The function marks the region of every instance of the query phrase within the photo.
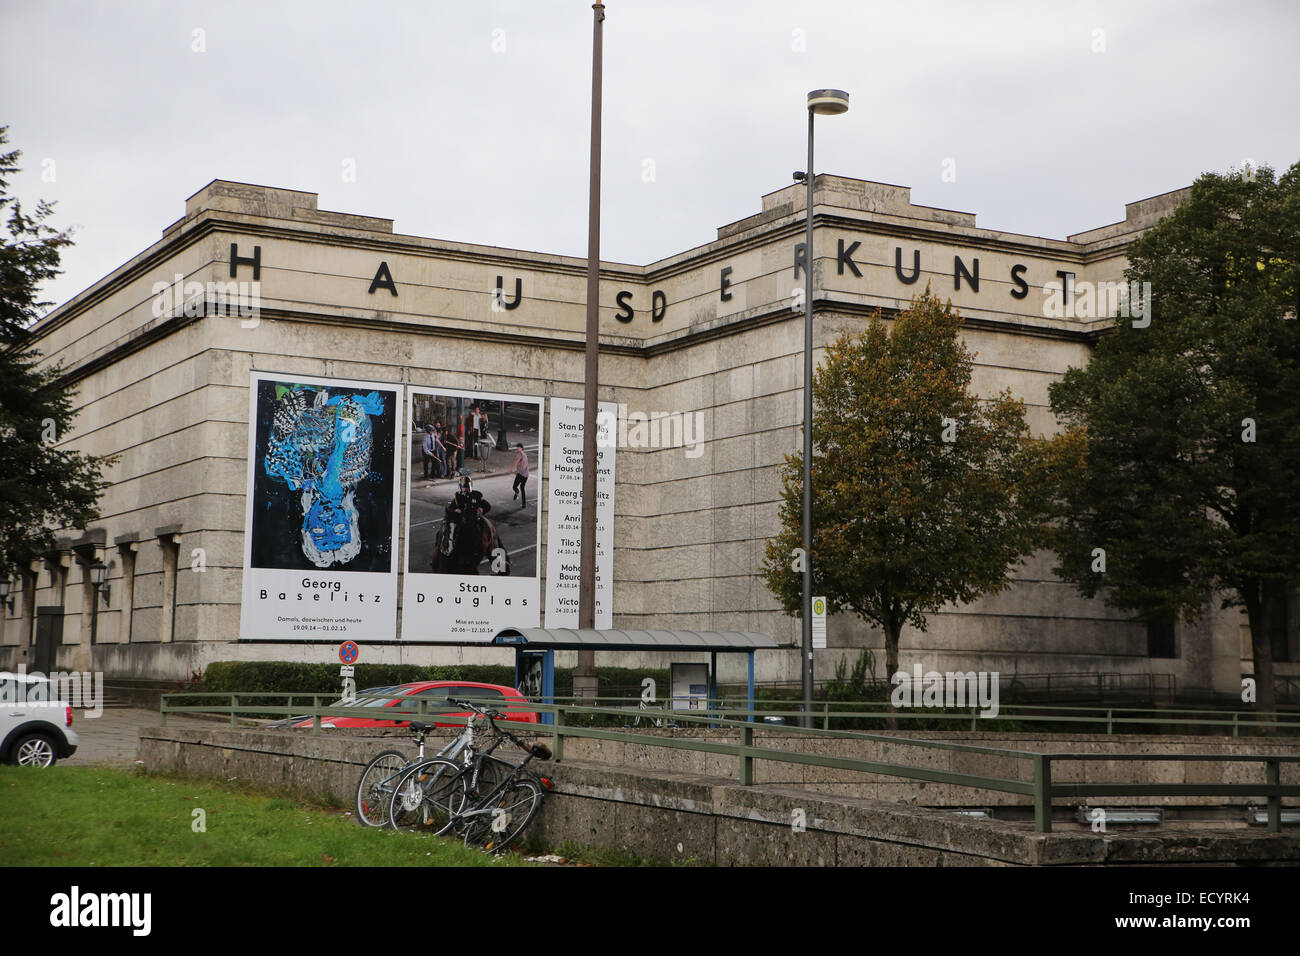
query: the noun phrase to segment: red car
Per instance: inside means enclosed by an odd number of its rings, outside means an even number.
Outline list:
[[[512,706],[512,703],[526,704],[527,700],[518,690],[506,686],[464,681],[425,681],[369,688],[357,692],[358,706],[379,709],[402,705],[404,709],[418,709],[421,698],[429,701],[426,707],[428,721],[440,726],[453,727],[458,725],[435,723],[434,716],[449,716],[464,719],[470,715],[469,711],[448,709],[446,703],[439,706],[436,702],[450,697],[464,699],[500,710],[509,721],[539,723],[537,712]],[[394,720],[351,716],[321,716],[321,726],[326,728],[343,727],[409,727],[410,718]],[[308,718],[294,723],[297,728],[311,728],[312,719]],[[345,701],[339,700],[334,705],[345,705]]]

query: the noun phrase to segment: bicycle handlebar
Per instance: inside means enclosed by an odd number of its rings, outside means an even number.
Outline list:
[[[492,709],[476,705],[467,700],[449,697],[446,699],[446,703],[464,707],[478,714],[489,718],[503,716],[501,713]]]
[[[484,707],[479,707],[468,701],[463,699],[447,697],[447,704],[462,706],[486,718],[495,733],[507,738],[531,756],[544,760],[549,760],[552,755],[550,748],[541,743],[527,744],[519,738],[496,724],[496,718],[506,716],[499,711]]]

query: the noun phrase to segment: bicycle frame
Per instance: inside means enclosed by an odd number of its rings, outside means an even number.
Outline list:
[[[464,730],[433,756],[453,760],[465,753],[467,766],[474,752],[475,724],[481,717],[471,715]],[[401,768],[378,783],[379,790],[389,790],[395,781],[401,777],[412,767],[426,761],[425,742],[428,730],[416,731],[416,740],[418,747],[418,756],[413,760],[409,761]]]
[[[534,757],[530,753],[520,764],[516,765],[497,757],[493,757],[488,753],[484,753],[480,759],[475,761],[470,782],[471,789],[477,791],[480,773],[483,763],[489,760],[510,767],[511,771],[494,786],[488,793],[476,798],[472,809],[463,809],[456,813],[457,821],[492,813],[494,808],[487,805],[512,785],[523,773],[524,768]]]
[[[496,724],[497,712],[468,702],[449,698],[449,703],[464,706],[474,712],[463,732],[434,758],[405,767],[396,786],[392,788],[390,823],[397,826],[395,815],[399,796],[406,811],[416,810],[426,795],[449,785],[459,787],[460,805],[454,809],[444,801],[436,805],[450,817],[445,827],[455,827],[468,833],[477,819],[494,813],[493,803],[525,776],[526,767],[536,757],[549,755],[544,746],[528,745]],[[525,760],[516,764],[492,754],[507,738],[526,751]],[[475,729],[479,720],[486,720],[492,731],[491,742],[482,747],[475,747]],[[484,782],[485,767],[506,770],[501,779],[492,779],[487,794],[478,793]],[[456,756],[464,761],[453,778],[448,776],[457,765]],[[543,789],[543,782],[529,775],[539,790]],[[425,766],[431,770],[435,762],[439,768],[434,772],[421,771]]]

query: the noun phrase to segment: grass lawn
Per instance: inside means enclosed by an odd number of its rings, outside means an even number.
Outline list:
[[[447,839],[361,827],[340,810],[306,806],[295,800],[224,787],[218,783],[112,769],[56,766],[44,771],[0,765],[0,866],[502,866],[527,864],[507,852],[501,860]],[[202,816],[206,831],[194,830]]]

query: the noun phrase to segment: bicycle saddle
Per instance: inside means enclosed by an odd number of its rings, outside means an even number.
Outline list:
[[[419,733],[435,729],[436,724],[412,721],[409,726],[412,731]]]

